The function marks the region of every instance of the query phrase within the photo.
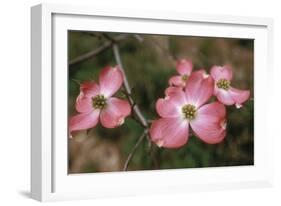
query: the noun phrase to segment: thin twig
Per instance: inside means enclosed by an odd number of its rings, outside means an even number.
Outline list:
[[[113,44],[113,50],[116,61],[122,71],[124,75],[124,83],[125,89],[128,95],[128,99],[129,99],[131,105],[133,105],[133,109],[135,113],[139,119],[143,127],[147,127],[148,125],[147,121],[143,115],[142,114],[137,104],[136,105],[131,95],[131,89],[124,70],[120,56],[119,49],[118,45],[117,44]]]
[[[124,166],[123,171],[126,171],[128,168],[129,163],[133,156],[135,152],[141,143],[145,138],[147,135],[148,138],[148,133],[149,129],[148,130],[149,125],[146,119],[142,114],[138,106],[134,101],[131,95],[131,88],[128,81],[127,77],[125,73],[121,59],[118,45],[115,42],[112,47],[113,47],[113,50],[116,61],[122,71],[124,75],[124,82],[125,92],[134,112],[134,114],[138,117],[139,121],[141,124],[145,129],[142,135],[138,140],[134,146],[132,150],[129,154],[126,161]],[[148,139],[148,141],[150,141],[149,138]]]
[[[162,53],[163,51],[164,53],[175,61],[177,62],[178,61],[178,57],[173,54],[169,52],[169,50],[163,47],[159,44],[160,43],[156,41],[158,40],[150,39],[150,41],[156,45],[161,51],[162,49]]]
[[[103,44],[103,45],[98,48],[94,49],[91,51],[75,58],[69,61],[69,66],[71,69],[71,66],[78,64],[95,56],[96,56],[106,50],[110,48],[113,44],[113,42],[112,41],[108,41]],[[125,34],[115,37],[114,40],[115,42],[119,42],[124,40],[128,38],[128,35],[123,35]]]
[[[124,86],[123,87],[122,93],[126,96],[127,99],[132,99],[132,101],[129,101],[129,103],[132,109],[133,108],[138,104],[136,102],[131,95],[128,94]],[[143,127],[146,128],[145,124],[144,126],[143,124],[140,120],[140,119],[135,112],[135,111],[134,109],[131,117]],[[150,123],[147,121],[146,119],[147,123]]]
[[[159,164],[157,159],[155,155],[155,153],[158,147],[156,145],[152,145],[152,143],[148,151],[148,154],[151,158],[153,162],[154,166],[155,169],[159,169]]]
[[[144,140],[148,133],[148,129],[145,129],[143,133],[138,140],[129,154],[124,165],[123,171],[127,171],[129,164],[131,160],[137,149],[143,140]]]
[[[85,34],[90,36],[93,37],[100,39],[99,40],[103,38],[103,37],[100,33],[92,32],[88,31],[90,32],[85,32]]]
[[[114,38],[109,35],[106,33],[102,33],[102,36],[107,39],[114,44],[115,43],[117,43]]]
[[[143,42],[144,40],[145,39],[141,36],[137,34],[135,34],[133,35],[135,39],[136,39],[140,42]]]
[[[80,86],[81,84],[78,80],[74,79],[71,79],[72,81]]]

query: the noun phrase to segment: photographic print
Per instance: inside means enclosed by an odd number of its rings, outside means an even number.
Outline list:
[[[145,34],[117,33],[68,30],[68,167],[68,174],[107,172],[197,168],[210,167],[254,165],[254,39],[248,39]]]

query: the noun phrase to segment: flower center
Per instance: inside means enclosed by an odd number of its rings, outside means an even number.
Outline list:
[[[183,81],[187,81],[188,79],[188,75],[182,75],[181,78]]]
[[[106,97],[105,99],[104,95],[99,94],[92,98],[92,104],[94,109],[103,109],[106,105]]]
[[[229,81],[225,79],[219,79],[221,80],[217,81],[216,86],[217,84],[217,87],[222,89],[227,90],[230,88],[230,81]]]
[[[182,112],[184,116],[185,119],[187,119],[191,120],[195,118],[196,114],[196,107],[194,105],[188,104],[182,107]]]

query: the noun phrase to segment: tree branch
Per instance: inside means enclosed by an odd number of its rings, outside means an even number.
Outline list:
[[[122,71],[124,75],[124,86],[126,91],[128,95],[128,100],[129,100],[131,105],[133,105],[133,109],[135,113],[139,119],[143,127],[148,127],[148,123],[144,116],[142,114],[137,104],[136,105],[131,95],[131,89],[127,78],[124,70],[120,56],[119,49],[118,45],[116,43],[112,45],[113,49],[113,50],[116,61]]]
[[[131,160],[137,149],[143,140],[144,140],[148,133],[148,129],[145,129],[143,133],[140,137],[137,142],[134,146],[130,153],[129,154],[127,158],[124,166],[123,171],[127,171],[129,164]]]
[[[117,44],[118,43],[114,43],[112,47],[113,47],[113,50],[116,61],[122,71],[124,75],[124,84],[125,90],[127,95],[126,95],[129,101],[132,106],[134,113],[139,120],[139,122],[145,129],[143,133],[138,140],[134,146],[132,150],[129,154],[126,161],[124,166],[123,171],[126,171],[131,160],[137,149],[141,143],[145,138],[148,134],[149,129],[148,127],[148,123],[146,119],[141,112],[138,106],[134,101],[131,95],[131,88],[128,81],[126,74],[124,70],[120,55],[119,48]],[[148,141],[150,141],[149,139],[148,137]]]
[[[69,66],[71,69],[71,66],[78,64],[95,56],[96,56],[101,53],[110,48],[114,43],[115,42],[119,42],[124,40],[128,38],[128,35],[126,35],[122,34],[114,38],[114,42],[112,41],[108,41],[103,44],[103,45],[98,48],[94,49],[91,51],[75,58],[69,61]]]

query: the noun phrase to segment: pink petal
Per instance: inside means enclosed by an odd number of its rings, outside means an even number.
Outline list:
[[[157,100],[156,105],[156,110],[158,114],[162,117],[175,117],[180,116],[180,113],[179,113],[181,105],[178,102],[177,96],[173,96],[173,97],[166,98],[164,99],[162,98]]]
[[[217,121],[219,119],[224,119],[226,115],[226,110],[225,106],[221,103],[216,101],[209,104],[204,105],[197,110],[197,115],[202,116],[209,116],[209,120],[214,119],[212,120]]]
[[[209,76],[206,71],[205,69],[200,69],[195,71],[192,73],[199,75],[200,75],[204,78],[209,77]]]
[[[185,86],[185,82],[186,81],[182,80],[182,77],[178,75],[179,76],[172,76],[169,80],[169,85],[172,86],[183,87]]]
[[[150,134],[151,140],[155,143],[160,147],[171,148],[177,148],[182,146],[186,144],[188,139],[188,129],[189,131],[188,121],[183,121],[182,119],[178,118],[162,118],[153,122],[150,129]]]
[[[88,113],[84,113],[76,115],[70,118],[69,125],[69,127],[70,133],[74,131],[83,130],[95,127],[97,125],[98,121],[98,119],[100,111],[98,110],[93,110],[92,112]]]
[[[80,88],[80,95],[83,96],[87,97],[91,97],[95,96],[100,93],[100,89],[98,84],[96,82],[92,81],[89,81],[81,83]]]
[[[80,113],[88,113],[92,111],[93,109],[92,102],[92,98],[87,97],[81,93],[80,93],[76,100],[76,110]]]
[[[226,65],[225,66],[221,67],[223,66],[214,66],[211,68],[211,72],[210,72],[212,77],[213,77],[215,81],[217,81],[221,79],[225,79],[230,81],[232,78],[232,70],[230,66]]]
[[[170,102],[172,102],[179,107],[181,107],[187,103],[187,101],[185,93],[182,89],[177,89],[176,91],[176,89],[172,92],[168,94],[170,95],[165,97],[166,100],[170,100]]]
[[[236,104],[237,108],[239,108],[242,106],[241,104],[248,100],[250,96],[250,91],[248,90],[240,90],[232,87],[227,90],[219,89],[220,88],[215,88],[215,94],[220,102],[226,105],[231,105]]]
[[[181,109],[187,102],[186,97],[184,92],[181,88],[177,87],[168,87],[165,92],[167,96],[164,98],[158,99],[156,103],[156,109],[158,114],[162,117],[177,117],[181,116]]]
[[[174,94],[175,93],[180,92],[178,91],[182,91],[184,90],[180,87],[175,87],[171,86],[169,87],[165,90],[165,94],[166,96],[170,96]]]
[[[177,66],[176,67],[179,74],[184,75],[188,75],[188,77],[191,73],[193,68],[193,65],[191,61],[184,59],[182,59],[177,62]]]
[[[123,82],[123,76],[122,72],[119,68],[118,66],[114,67],[105,67],[101,72],[99,77],[100,89],[100,93],[104,95],[106,98],[110,97],[119,90]]]
[[[107,106],[101,112],[100,118],[101,122],[102,125],[107,128],[114,128],[123,124],[125,119],[131,112],[131,107],[128,101],[122,100],[118,98],[112,97],[107,100]]]
[[[189,78],[186,85],[185,89],[187,100],[190,104],[192,104],[197,107],[199,107],[207,101],[212,96],[214,89],[214,82],[211,76],[207,75],[207,74],[202,72],[202,70],[198,70],[200,71],[193,72]]]
[[[214,92],[217,97],[218,100],[222,103],[226,105],[231,105],[235,104],[235,101],[231,95],[229,91],[230,90],[218,89],[220,88],[215,88],[215,92]]]
[[[241,90],[234,88],[231,87],[229,90],[229,93],[230,95],[234,100],[236,104],[241,104],[248,100],[250,96],[250,91],[248,90]]]
[[[89,113],[92,109],[93,111],[92,102],[92,97],[96,96],[100,92],[99,85],[94,82],[85,82],[80,85],[80,93],[77,98],[76,101],[76,110],[81,113]]]
[[[216,102],[205,105],[198,109],[195,119],[190,122],[191,127],[197,136],[206,143],[213,144],[221,142],[224,138],[226,134],[225,114],[226,114],[225,108],[223,104]]]

